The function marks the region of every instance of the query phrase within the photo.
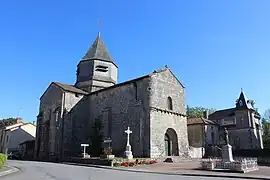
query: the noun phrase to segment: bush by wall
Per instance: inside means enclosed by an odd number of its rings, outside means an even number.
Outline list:
[[[3,168],[5,163],[7,159],[7,155],[3,154],[0,153],[0,168]]]

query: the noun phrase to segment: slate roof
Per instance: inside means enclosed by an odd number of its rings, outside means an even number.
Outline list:
[[[101,37],[100,33],[99,33],[96,39],[88,50],[84,57],[81,59],[84,60],[98,59],[103,60],[113,62],[113,60],[108,51]]]
[[[61,88],[66,91],[77,93],[84,94],[88,94],[88,93],[82,90],[77,88],[72,85],[65,84],[57,82],[52,82]]]
[[[202,118],[198,117],[200,118],[188,118],[187,121],[187,125],[204,124],[211,125],[218,125],[218,124],[208,119]]]
[[[238,99],[238,101],[236,105],[236,107],[241,108],[239,102],[241,100],[243,104],[242,107],[245,108],[250,109],[254,109],[251,104],[252,103],[249,103],[247,98],[244,92],[242,90]]]
[[[244,109],[249,110],[255,111],[254,107],[252,107],[251,103],[249,103],[247,98],[244,92],[241,89],[241,92],[237,102],[235,108],[232,108],[220,110],[216,111],[213,113],[209,115],[209,119],[214,120],[218,120],[222,119],[226,117],[233,116],[235,115],[235,111],[238,110]],[[254,113],[258,116],[260,116],[261,115],[257,112]],[[240,101],[242,101],[242,106],[240,105]]]
[[[225,117],[234,116],[234,112],[236,108],[228,108],[230,109],[225,109],[216,111],[208,116],[209,119],[212,120],[216,120],[223,119]]]
[[[110,86],[106,88],[95,91],[88,94],[89,95],[97,94],[97,93],[105,91],[118,87],[128,84],[135,82],[136,82],[145,78],[151,77],[154,74],[163,72],[168,70],[176,79],[183,88],[185,88],[184,86],[177,78],[169,68],[168,66],[164,66],[166,67],[156,70],[153,71],[153,72],[143,76],[139,77],[135,79],[130,80]]]

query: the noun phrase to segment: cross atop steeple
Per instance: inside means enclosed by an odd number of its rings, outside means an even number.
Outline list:
[[[101,32],[101,21],[102,20],[98,19],[98,36],[100,36]]]

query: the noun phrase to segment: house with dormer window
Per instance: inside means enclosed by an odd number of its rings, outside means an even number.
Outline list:
[[[254,107],[254,103],[252,100],[248,100],[244,92],[241,90],[240,96],[236,101],[235,107],[227,109],[219,110],[209,115],[208,119],[213,121],[219,124],[221,129],[227,128],[229,136],[229,142],[234,150],[241,149],[263,149],[262,132],[260,125],[260,119],[261,117]],[[220,144],[222,144],[223,138],[220,134]]]

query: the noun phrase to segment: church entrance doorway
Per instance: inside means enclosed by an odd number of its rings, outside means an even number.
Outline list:
[[[177,135],[175,130],[171,128],[168,128],[166,132],[164,137],[165,147],[165,155],[168,156],[179,156],[178,140]]]

